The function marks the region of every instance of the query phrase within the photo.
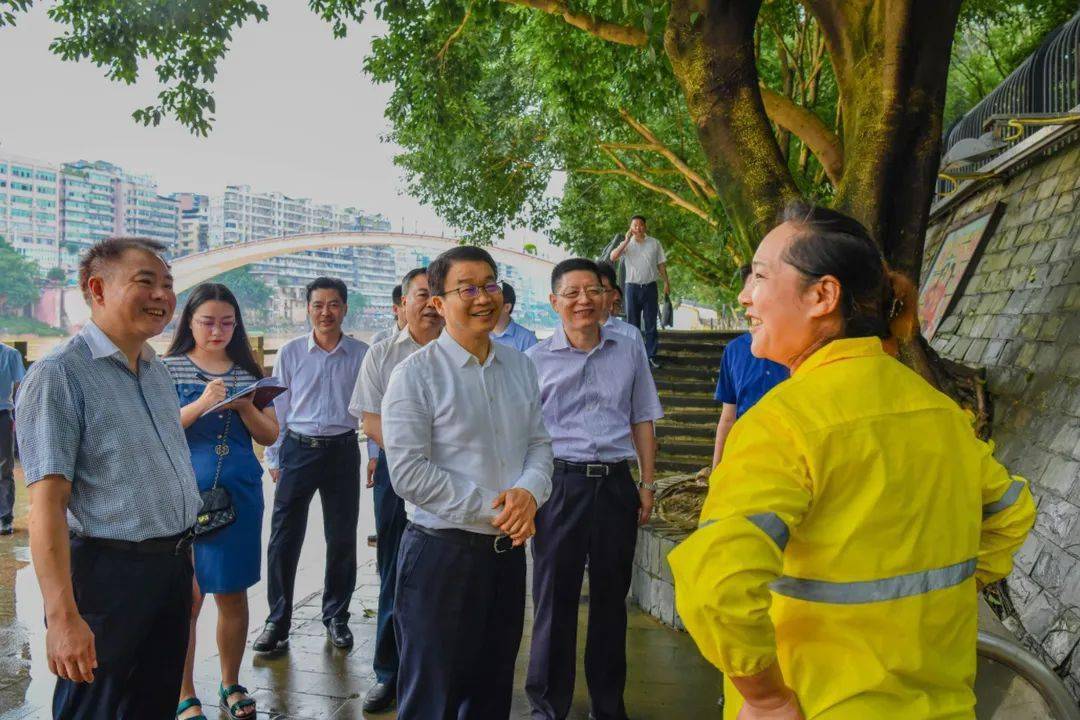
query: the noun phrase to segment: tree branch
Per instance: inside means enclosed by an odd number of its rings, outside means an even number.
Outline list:
[[[791,99],[762,85],[761,96],[769,119],[792,133],[808,146],[818,159],[834,187],[838,184],[843,173],[843,152],[838,138],[815,113],[794,103]]]
[[[447,39],[441,49],[436,55],[436,59],[442,62],[446,54],[451,46],[463,32],[471,16],[472,10],[472,5],[470,4],[466,11],[463,19],[457,28],[451,34]]]
[[[652,149],[659,153],[664,157],[690,181],[696,184],[712,200],[718,200],[718,194],[714,186],[702,175],[694,170],[680,157],[663,143],[659,139],[646,125],[635,118],[625,109],[620,109],[620,114],[629,125],[648,142]]]
[[[586,13],[571,11],[564,0],[500,0],[504,3],[526,7],[553,15],[561,16],[566,23],[606,41],[636,47],[645,47],[648,43],[648,35],[645,31],[635,27],[625,26],[596,18]]]

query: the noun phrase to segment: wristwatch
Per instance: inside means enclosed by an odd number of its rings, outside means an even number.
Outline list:
[[[652,483],[645,483],[639,480],[636,483],[639,489],[643,489],[651,491],[656,491],[656,485],[655,481]]]

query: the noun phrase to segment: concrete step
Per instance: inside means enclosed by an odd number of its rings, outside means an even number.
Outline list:
[[[668,341],[692,341],[719,342],[724,343],[733,339],[743,333],[739,332],[703,331],[661,330],[659,336],[661,343]]]
[[[680,409],[694,407],[716,407],[719,413],[720,403],[716,402],[711,391],[707,392],[689,393],[674,393],[663,391],[659,393],[660,400],[665,412]]]
[[[668,379],[653,377],[659,392],[696,394],[705,393],[711,397],[715,391],[715,384],[711,385],[705,382],[699,380],[681,379]],[[658,374],[664,372],[661,370]]]
[[[655,429],[657,437],[663,441],[664,438],[686,438],[707,439],[711,443],[715,437],[716,422],[710,425],[704,424],[682,424],[672,422],[666,417],[656,423]]]
[[[695,473],[711,464],[711,457],[703,457],[673,459],[667,458],[658,458],[656,464],[656,471],[658,474],[663,473]]]
[[[665,411],[665,419],[671,422],[688,425],[711,426],[714,431],[720,416],[720,408],[676,408],[669,411]]]
[[[656,360],[660,363],[662,371],[666,366],[683,367],[688,366],[709,368],[714,372],[718,372],[721,357],[721,353],[704,354],[698,353],[672,353],[662,346]]]
[[[722,353],[725,343],[717,343],[693,341],[676,341],[674,342],[661,342],[659,348],[661,352],[678,354],[693,353],[714,356],[718,356]]]
[[[712,366],[703,364],[697,365],[680,365],[670,364],[652,372],[655,381],[696,381],[715,387],[719,372],[718,364]]]
[[[680,459],[687,456],[694,457],[702,457],[706,455],[710,456],[714,448],[714,443],[707,439],[703,438],[699,442],[689,439],[673,442],[665,440],[660,440],[660,449],[659,458],[664,459],[668,458],[673,459]]]

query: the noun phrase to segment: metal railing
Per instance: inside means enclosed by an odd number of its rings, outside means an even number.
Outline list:
[[[1006,149],[1028,137],[1048,122],[1045,118],[1066,115],[1080,105],[1080,10],[1069,21],[1049,34],[1040,47],[985,97],[952,126],[944,139],[942,169],[955,178],[977,174],[980,168]],[[960,142],[965,141],[979,141],[983,151],[972,157],[972,151],[964,152],[958,160],[951,160],[950,153]],[[943,178],[938,181],[937,192],[946,195],[955,185],[955,181]],[[970,163],[961,161],[970,157]]]

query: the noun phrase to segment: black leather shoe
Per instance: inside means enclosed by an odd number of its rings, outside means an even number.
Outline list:
[[[385,712],[391,709],[394,705],[396,701],[396,686],[392,683],[377,683],[369,689],[365,696],[362,707],[364,712],[373,713]]]
[[[0,535],[9,535],[13,534],[13,523],[9,519],[4,521],[0,521]]]
[[[252,645],[252,649],[256,652],[264,653],[281,651],[288,649],[288,629],[280,627],[275,622],[267,622],[262,632]]]
[[[333,645],[338,648],[344,649],[348,649],[352,648],[354,641],[353,635],[350,630],[346,621],[341,619],[333,619],[327,625],[327,633]]]

